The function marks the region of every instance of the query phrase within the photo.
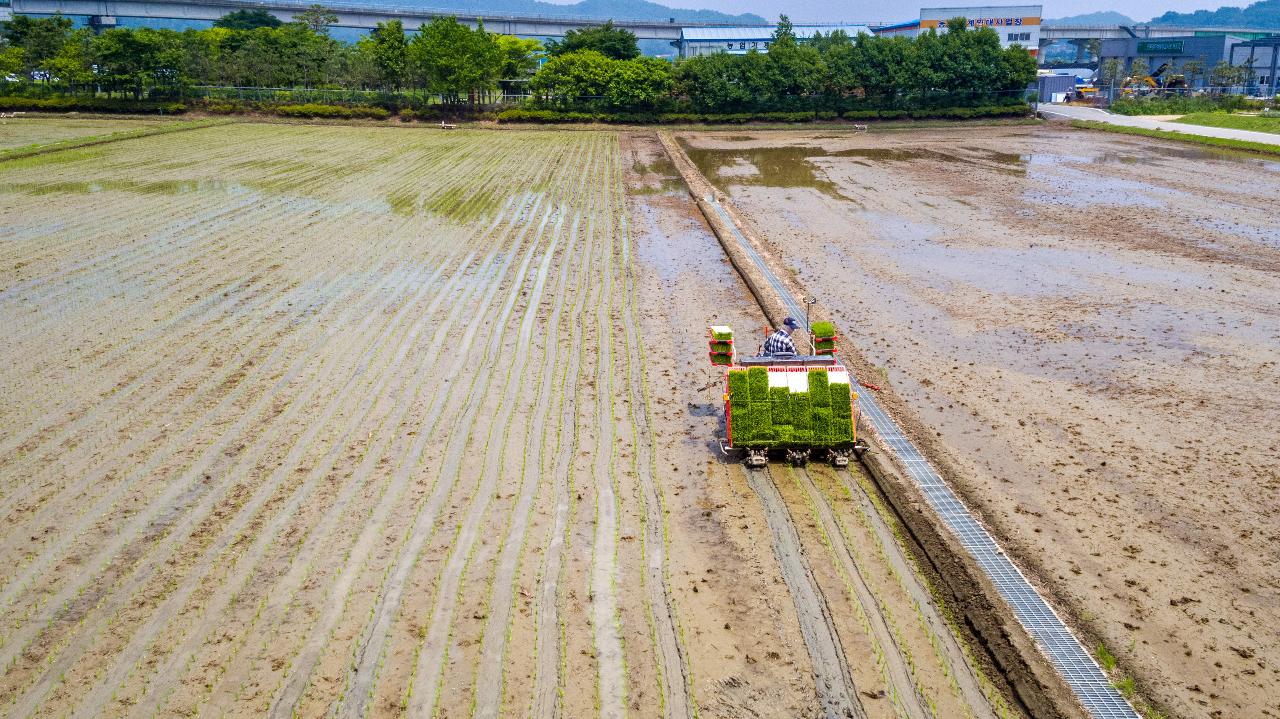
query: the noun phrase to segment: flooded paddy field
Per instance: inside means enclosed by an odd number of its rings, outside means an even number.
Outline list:
[[[600,132],[556,133],[238,124],[135,139],[0,163],[0,392],[0,712],[7,716],[605,716],[610,717],[1017,716],[933,599],[863,475],[818,467],[751,474],[720,456],[722,376],[706,365],[705,325],[731,324],[747,337],[764,321],[651,136]]]
[[[154,117],[86,117],[82,118],[59,115],[44,115],[32,113],[26,113],[17,117],[0,120],[0,151],[22,147],[51,144],[66,140],[95,136],[109,135],[113,133],[156,126],[172,122],[174,118]]]
[[[1280,162],[1150,140],[1044,127],[943,129],[818,136],[808,133],[686,133],[680,137],[691,158],[757,228],[786,269],[827,307],[867,373],[956,485],[1085,633],[1102,644],[1169,715],[1193,717],[1280,717],[1280,569],[1280,462],[1280,214]]]

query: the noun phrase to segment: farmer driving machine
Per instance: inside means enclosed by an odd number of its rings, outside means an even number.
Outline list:
[[[856,394],[851,373],[836,357],[834,327],[828,322],[816,322],[811,329],[812,355],[788,353],[760,354],[750,357],[738,356],[734,346],[732,329],[726,326],[709,327],[710,362],[724,370],[724,395],[727,441],[721,444],[725,452],[744,452],[747,466],[765,466],[771,455],[781,457],[800,467],[816,455],[840,467],[847,466],[851,457],[867,448],[857,440]]]

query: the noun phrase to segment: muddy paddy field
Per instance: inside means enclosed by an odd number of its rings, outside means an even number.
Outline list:
[[[1004,686],[933,597],[865,475],[816,467],[751,474],[719,455],[721,376],[706,364],[705,326],[760,327],[763,317],[683,190],[655,137],[612,132],[516,132],[236,124],[114,142],[0,163],[0,393],[0,714],[16,717],[265,716],[1018,717]]]
[[[949,477],[1093,646],[1100,642],[1146,695],[1173,717],[1280,717],[1280,333],[1280,163],[1163,142],[1048,127],[1009,127],[872,133],[685,133],[679,139],[699,168],[757,228],[782,268],[822,301],[892,406]]]
[[[723,375],[706,364],[706,325],[732,324],[745,346],[765,321],[654,134],[244,124],[129,139],[0,163],[0,714],[17,717],[259,716],[802,717],[1014,717],[1032,714],[947,606],[868,474],[816,465],[751,472],[721,454]],[[966,128],[860,135],[784,132],[683,135],[689,154],[761,232],[779,266],[820,299],[895,413],[1091,642],[1101,642],[1170,716],[1277,717],[1277,468],[1280,243],[1273,208],[1277,164],[1050,128]],[[0,145],[25,145],[116,130],[64,119],[0,134]]]

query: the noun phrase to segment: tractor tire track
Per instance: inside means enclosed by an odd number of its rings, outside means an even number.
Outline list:
[[[499,711],[507,668],[502,660],[509,640],[509,625],[514,597],[515,572],[524,548],[527,521],[535,498],[541,494],[546,420],[555,366],[552,359],[560,349],[559,327],[551,324],[540,370],[531,374],[526,393],[528,400],[519,404],[531,408],[534,427],[524,442],[516,442],[507,430],[496,466],[506,467],[508,451],[524,451],[531,441],[535,442],[532,459],[526,454],[522,459],[513,496],[517,498],[501,522],[504,540],[483,567],[473,570],[477,560],[469,556],[463,570],[464,575],[477,574],[471,598],[464,597],[460,587],[454,613],[464,624],[450,630],[450,641],[440,662],[442,669],[436,696],[449,699],[438,711],[451,713],[471,698],[471,713],[494,717]],[[582,292],[568,281],[569,259],[575,253],[585,258],[586,253],[576,252],[582,213],[576,211],[568,238],[571,247],[561,252],[561,281],[552,294],[550,313],[558,324],[568,297]],[[588,175],[582,174],[566,189],[564,208],[580,207],[595,188],[588,189]],[[598,137],[580,145],[573,157],[572,166],[593,167],[600,150]],[[532,341],[532,316],[526,316],[522,344]],[[472,617],[486,616],[486,622],[478,627],[465,623],[468,610]],[[471,554],[485,554],[483,547],[474,547]],[[471,671],[449,670],[470,664]],[[561,233],[566,215],[562,215],[557,235]],[[546,409],[536,410],[537,402],[546,402]],[[545,385],[539,385],[538,375],[543,375]],[[479,648],[473,651],[469,648],[473,643]]]
[[[624,217],[622,258],[625,308],[622,325],[625,331],[628,389],[630,395],[631,421],[636,436],[633,470],[640,480],[643,505],[643,528],[642,547],[649,612],[658,663],[663,716],[669,719],[691,719],[697,714],[687,656],[684,649],[667,571],[667,538],[665,501],[655,479],[657,472],[657,449],[650,419],[652,412],[644,349],[638,331],[638,309],[630,234]]]
[[[91,514],[115,502],[130,485],[126,484],[113,490],[89,510],[82,510],[82,514],[87,513]],[[203,425],[196,424],[188,427],[181,436],[172,441],[170,446],[184,446],[193,437],[203,430]],[[37,559],[36,567],[27,571],[21,578],[29,580],[30,576],[43,571],[51,560],[48,556]],[[5,606],[12,598],[12,582],[0,591],[0,606]],[[248,382],[241,382],[236,388],[234,397],[225,398],[219,407],[233,401],[250,386]],[[217,414],[216,410],[205,415],[204,421],[212,421]],[[153,461],[160,462],[167,452],[161,452],[153,456]],[[74,536],[83,530],[78,527],[63,533]],[[141,471],[136,471],[129,475],[136,478],[146,473]],[[87,478],[76,486],[82,488],[91,478]],[[266,368],[272,367],[272,363],[268,361],[259,366]],[[45,546],[55,546],[57,542],[50,542]],[[349,290],[354,291],[356,287]]]
[[[854,477],[848,469],[842,469],[834,472],[850,499],[855,502],[859,516],[877,539],[879,548],[902,588],[916,607],[922,630],[929,635],[939,659],[955,682],[959,699],[981,719],[996,719],[1008,713],[1003,696],[974,667],[972,657],[938,607],[912,559],[907,556],[894,532],[885,519],[886,508],[877,506],[869,493],[868,487]]]
[[[824,542],[833,560],[840,569],[839,573],[853,599],[861,608],[870,632],[882,666],[893,702],[908,719],[931,719],[933,713],[914,678],[914,671],[905,658],[905,648],[900,645],[890,624],[892,619],[886,617],[886,611],[865,580],[854,555],[845,541],[845,536],[832,508],[804,468],[795,468],[790,471],[795,482],[803,492],[812,514],[820,527]]]
[[[135,348],[143,345],[142,343],[157,336],[169,327],[160,327],[150,328],[147,332],[122,346],[116,348],[112,360],[116,360],[129,357]],[[242,262],[247,266],[260,266],[268,263],[256,261],[269,256],[279,256],[278,248],[264,247],[259,250],[264,253],[244,261],[240,258],[224,257],[224,261],[238,263]],[[176,359],[169,357],[157,358],[156,363],[149,369],[153,371],[170,363],[175,362],[186,364],[186,360]],[[413,170],[406,167],[403,172],[390,175],[391,180],[399,180],[403,174],[404,180],[409,181],[407,174]],[[108,381],[102,383],[102,387],[115,387],[120,384],[120,380],[108,376]],[[334,224],[335,228],[348,216],[346,214],[337,218],[328,217],[325,221]],[[305,244],[307,233],[300,231],[293,235],[299,243]],[[111,361],[106,361],[92,372],[95,376],[102,375],[102,371]],[[335,258],[335,266],[344,267],[343,258]],[[196,324],[192,333],[199,333],[202,329],[202,325]],[[77,402],[73,401],[64,405],[64,409],[73,406]],[[23,444],[26,440],[19,437],[16,446]],[[7,450],[0,453],[0,458],[6,457]],[[408,225],[412,220],[406,219],[403,224]],[[353,251],[357,248],[353,245],[347,248]],[[202,255],[209,256],[210,252],[206,251]],[[181,340],[175,344],[183,345]],[[176,319],[169,324],[177,323]],[[356,211],[352,208],[348,213]],[[97,405],[89,405],[95,409]],[[42,431],[37,429],[32,432]]]
[[[152,517],[181,501],[182,496],[191,491],[187,483],[193,481],[235,440],[276,394],[300,374],[313,353],[323,344],[332,331],[311,346],[274,384],[270,390],[259,395],[249,409],[240,413],[240,418],[230,430],[222,434],[221,439],[194,461],[179,481],[169,483],[168,488],[161,496],[152,499],[148,509],[134,514],[128,526],[115,534],[110,544],[97,546],[90,565],[97,565],[102,557],[112,557],[124,546],[131,542]],[[146,464],[130,473],[130,479],[117,484],[93,505],[80,511],[78,520],[63,528],[62,536],[81,536],[137,483],[149,476],[166,456],[157,453]],[[0,607],[8,607],[16,596],[37,576],[46,574],[54,565],[57,550],[70,551],[61,541],[48,542],[46,552],[28,564],[18,576],[9,580],[0,592]],[[181,446],[195,437],[220,414],[223,408],[230,407],[252,388],[252,383],[245,381],[240,383],[197,423],[190,426],[176,438],[175,446]],[[79,590],[79,586],[68,585],[51,600],[42,601],[41,607],[58,607]],[[263,373],[275,367],[277,357],[283,356],[287,348],[286,344],[278,344],[266,359],[256,365]],[[0,668],[12,662],[12,640],[5,636],[0,655]],[[351,316],[359,309],[353,305],[341,316]],[[339,301],[355,290],[354,286],[350,291],[334,298]],[[320,316],[318,312],[312,323],[318,323]],[[406,276],[400,286],[412,279]],[[24,619],[30,626],[31,616]]]
[[[563,677],[560,670],[562,665],[561,619],[558,609],[559,586],[564,567],[564,555],[567,548],[572,499],[570,489],[576,478],[573,458],[579,447],[577,413],[582,351],[571,351],[561,377],[558,408],[559,424],[552,475],[553,518],[539,578],[535,625],[535,675],[529,715],[543,719],[559,716]],[[567,341],[570,347],[582,347],[585,340],[584,327],[589,314],[591,291],[580,291],[572,311],[571,333]],[[587,237],[582,252],[582,277],[592,276],[593,259],[597,250]],[[580,232],[575,221],[574,233]]]
[[[601,296],[607,301],[598,303],[596,317],[596,346],[600,348],[596,382],[597,437],[593,478],[596,494],[596,515],[590,574],[590,615],[596,653],[599,714],[607,719],[620,719],[626,715],[627,689],[625,664],[616,593],[618,575],[617,548],[619,501],[616,489],[616,434],[614,424],[614,367],[612,319],[613,299],[613,234],[606,229],[605,253],[608,260],[602,278]],[[593,221],[588,227],[589,236],[596,232]]]
[[[240,414],[240,419],[190,467],[179,481],[169,483],[167,490],[160,497],[152,499],[148,509],[131,515],[129,525],[112,535],[109,542],[95,546],[94,560],[82,563],[105,568],[121,549],[134,543],[144,527],[151,525],[152,532],[157,529],[152,517],[167,515],[181,523],[168,529],[171,539],[193,530],[198,517],[203,517],[218,497],[230,487],[231,472],[220,486],[209,487],[200,493],[198,478],[267,406],[277,393],[301,373],[314,353],[335,333],[330,330],[286,369],[270,390],[259,395],[250,408]],[[58,594],[40,604],[44,608],[39,618],[27,617],[19,634],[20,642],[6,636],[0,658],[0,666],[7,666],[36,629],[52,619],[52,613],[59,610],[71,596],[75,596],[94,573],[80,576],[81,584],[65,584]],[[382,282],[391,293],[380,302],[382,307],[396,298],[403,288],[412,282],[413,276],[406,273],[389,273]],[[339,324],[362,309],[357,303],[345,309],[336,320]],[[280,344],[260,367],[266,368],[275,367],[274,358],[283,353],[285,347]],[[195,509],[180,516],[173,515],[186,501],[197,502]],[[72,536],[80,535],[88,528],[87,524],[66,532]],[[369,324],[381,310],[376,309],[365,316],[365,325]],[[301,405],[296,400],[288,406],[290,414],[298,412]],[[11,584],[4,597],[8,600],[17,588]],[[145,466],[137,474],[139,478],[149,473],[151,466]],[[255,450],[263,445],[265,441],[261,436],[255,443]],[[257,451],[241,453],[241,457],[255,457]],[[37,566],[41,569],[52,562],[51,558]],[[322,316],[318,312],[312,320],[317,324]],[[232,399],[224,399],[219,406],[229,405]],[[241,383],[236,389],[248,388],[250,383]],[[327,366],[335,360],[332,355],[323,366]],[[28,575],[36,573],[29,566]],[[397,284],[389,285],[393,277]],[[123,488],[111,500],[123,493]]]
[[[143,698],[137,703],[138,707],[154,706],[165,685],[177,670],[190,662],[199,642],[213,630],[217,616],[244,588],[240,586],[249,579],[248,571],[254,568],[251,562],[243,574],[225,584],[236,587],[234,592],[226,588],[207,603],[215,608],[206,610],[206,618],[200,628],[191,633],[161,671],[151,674],[155,679]],[[291,561],[296,565],[301,560],[303,566],[308,565],[316,547],[316,536],[326,536],[363,482],[368,471],[356,471],[352,476],[323,517],[315,526],[310,527],[301,541],[303,545]],[[465,277],[465,268],[471,267],[477,250],[473,247],[467,256],[458,264],[451,257],[440,263],[437,276],[446,268],[456,265],[463,269],[454,273],[446,283],[438,289],[431,303],[422,314],[422,318],[433,318],[442,301],[459,299],[452,295],[457,283]],[[404,393],[405,401],[382,423],[384,427],[398,427],[427,377],[427,373],[415,373],[414,380]],[[444,328],[457,316],[451,316],[435,333],[425,359],[428,365],[433,364],[444,344],[443,339]],[[376,446],[370,448],[361,464],[361,470],[367,470],[372,464],[371,459],[382,455]],[[403,344],[396,362],[399,366],[421,327],[420,322],[409,341]],[[480,264],[495,267],[491,257]],[[495,226],[510,207],[509,203],[495,222]],[[465,303],[455,303],[455,315]],[[347,443],[341,441],[336,446],[340,448]],[[456,249],[454,257],[465,248]],[[295,586],[286,581],[285,586]]]
[[[222,371],[193,391],[166,412],[148,415],[149,425],[128,432],[128,440],[122,443],[114,443],[105,455],[97,456],[95,445],[86,446],[78,453],[62,451],[60,461],[44,462],[45,471],[37,472],[32,478],[32,491],[11,499],[16,505],[29,498],[40,478],[48,474],[76,479],[72,482],[39,500],[38,508],[7,506],[10,512],[23,510],[22,524],[11,525],[14,529],[0,546],[0,557],[15,549],[10,541],[28,534],[40,534],[54,522],[58,506],[73,498],[81,505],[93,500],[85,494],[92,488],[108,486],[102,480],[162,432],[166,426],[180,418],[187,409],[224,385],[232,376],[241,371],[241,365],[229,362]],[[226,347],[236,347],[239,356],[254,357],[264,347],[284,339],[295,320],[283,314],[277,320],[256,329],[241,324],[234,339],[210,341],[203,365],[188,357],[180,364],[185,368],[156,396],[144,398],[150,403],[166,407],[164,399],[211,367],[212,360]],[[95,423],[108,423],[108,419],[95,412],[87,412],[69,425],[67,432],[71,433]],[[329,292],[339,287],[345,277],[338,273],[331,278],[326,288]],[[162,444],[150,459],[167,454],[167,449]],[[195,436],[200,430],[190,424],[185,436]],[[134,397],[120,397],[118,401],[103,404],[124,404]],[[184,446],[184,441],[170,440],[169,447]],[[17,532],[19,526],[31,527]],[[86,466],[90,460],[94,466]]]
[[[804,557],[800,540],[784,502],[768,470],[746,469],[745,473],[748,484],[760,499],[772,538],[775,554],[795,606],[803,638],[811,660],[819,708],[824,719],[840,719],[851,717],[865,719],[866,715],[860,703],[828,606]]]
[[[530,447],[531,453],[526,460],[522,476],[520,493],[514,509],[515,521],[508,527],[497,563],[489,604],[493,608],[485,627],[478,661],[473,677],[474,715],[487,718],[500,716],[505,670],[503,659],[508,645],[507,629],[515,600],[516,572],[523,554],[530,512],[542,486],[545,449],[549,438],[547,429],[559,355],[561,319],[564,307],[571,263],[564,261],[561,268],[555,305],[547,324],[548,341],[533,419],[525,433],[524,444]],[[576,212],[568,234],[569,240],[563,252],[563,260],[573,257],[576,250],[580,215]]]

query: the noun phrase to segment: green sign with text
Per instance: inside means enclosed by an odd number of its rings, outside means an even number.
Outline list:
[[[1140,41],[1137,45],[1137,54],[1141,55],[1146,54],[1160,54],[1177,55],[1183,52],[1183,40],[1151,40],[1149,41]]]

